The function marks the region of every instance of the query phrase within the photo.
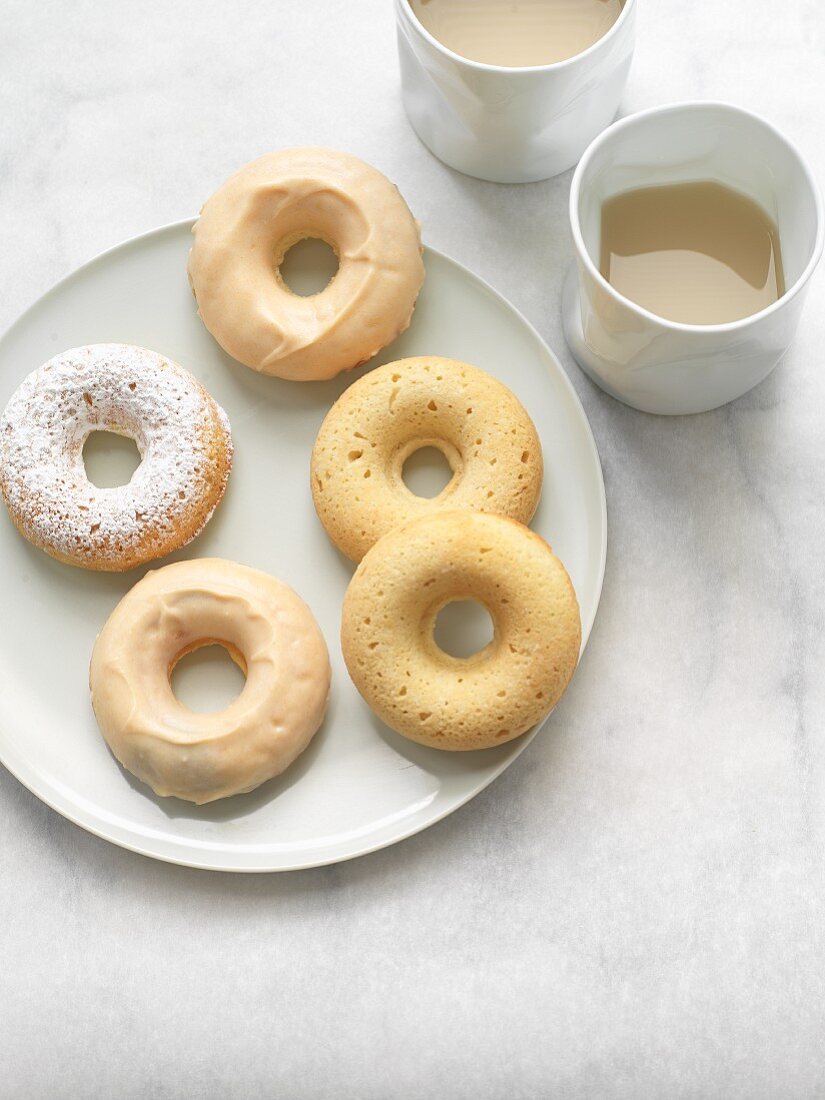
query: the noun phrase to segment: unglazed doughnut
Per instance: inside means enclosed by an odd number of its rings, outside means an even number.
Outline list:
[[[199,382],[180,366],[155,352],[123,344],[98,344],[63,352],[29,375],[13,394],[0,418],[0,489],[16,527],[29,541],[60,561],[90,569],[122,571],[167,554],[189,542],[200,533],[223,496],[231,467],[233,452],[228,418]],[[100,489],[87,480],[82,451],[88,436],[97,429],[134,437],[142,462],[127,485]]]
[[[173,796],[199,804],[250,791],[285,770],[307,746],[323,720],[329,691],[330,669],[326,644],[310,611],[290,587],[270,575],[219,558],[178,562],[147,574],[117,605],[97,639],[91,659],[90,684],[93,709],[104,738],[121,764],[161,796]],[[213,643],[223,644],[246,675],[246,684],[237,699],[219,714],[198,714],[183,706],[174,695],[169,681],[176,663],[188,652]]]
[[[206,202],[197,221],[189,261],[189,279],[205,326],[226,352],[255,371],[295,380],[327,379],[367,361],[408,326],[424,276],[419,228],[395,185],[374,168],[349,154],[313,147],[285,149],[263,156],[239,170]],[[286,253],[298,240],[319,238],[331,246],[339,259],[339,270],[325,290],[306,298],[293,293],[280,276],[280,266]]]
[[[400,360],[375,369],[349,387],[330,410],[318,434],[311,458],[311,487],[317,512],[332,541],[351,559],[358,562],[379,538],[402,522],[441,511],[463,509],[500,513],[527,524],[536,510],[543,478],[542,450],[536,429],[523,406],[509,389],[486,372],[462,362],[429,356]],[[430,499],[416,497],[401,478],[406,459],[424,446],[438,448],[446,457],[454,476],[440,494]]]
[[[558,702],[575,670],[581,643],[580,613],[572,584],[561,562],[542,539],[526,527],[506,517],[466,511],[429,515],[394,529],[373,546],[356,570],[344,599],[341,644],[349,673],[362,697],[386,724],[413,741],[442,749],[467,750],[491,747],[514,739],[544,719]],[[441,651],[432,636],[436,618],[443,606],[458,600],[474,600],[486,607],[494,623],[494,638],[483,650],[463,660]]]

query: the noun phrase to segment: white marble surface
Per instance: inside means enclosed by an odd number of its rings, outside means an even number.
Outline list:
[[[601,612],[582,667],[549,729],[491,789],[444,823],[393,849],[339,867],[284,876],[232,877],[160,865],[109,846],[57,817],[0,770],[0,1097],[162,1098],[466,1098],[813,1097],[825,1094],[825,880],[822,851],[825,840],[825,589],[823,500],[825,299],[821,274],[815,279],[799,339],[783,365],[755,392],[719,412],[680,420],[653,419],[612,402],[583,379],[562,344],[558,300],[569,250],[564,213],[570,176],[526,187],[498,187],[462,177],[436,163],[411,135],[399,104],[391,0],[236,0],[225,4],[2,0],[0,108],[0,323],[3,327],[60,275],[125,237],[191,213],[231,168],[274,146],[302,143],[332,144],[365,156],[396,180],[425,226],[426,239],[479,272],[522,309],[561,356],[590,416],[604,464],[610,515],[609,563]],[[641,0],[639,44],[625,111],[682,98],[726,98],[765,114],[801,145],[822,180],[825,20],[819,0],[686,5],[675,0]]]

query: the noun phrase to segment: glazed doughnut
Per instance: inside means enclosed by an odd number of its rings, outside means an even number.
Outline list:
[[[172,796],[200,804],[250,791],[285,770],[307,746],[323,720],[330,684],[330,668],[325,642],[309,609],[286,584],[262,572],[221,559],[202,559],[175,563],[149,573],[118,603],[97,639],[91,659],[90,686],[93,709],[104,738],[121,764],[161,796]],[[201,646],[222,643],[245,674],[247,683],[236,700],[220,713],[198,714],[183,706],[173,694],[169,677],[182,656]]]
[[[265,155],[239,170],[207,201],[194,228],[194,240],[189,259],[189,278],[205,327],[229,355],[256,371],[293,380],[327,379],[367,361],[408,326],[424,276],[419,228],[397,188],[374,168],[351,155],[320,148],[292,148]],[[305,298],[292,292],[279,273],[285,253],[302,238],[322,239],[336,252],[340,267],[327,288]]]
[[[351,580],[343,605],[342,646],[347,668],[359,692],[382,721],[401,734],[423,744],[447,750],[470,750],[494,746],[514,739],[544,719],[558,702],[575,670],[581,643],[580,613],[572,584],[561,562],[541,537],[507,517],[467,511],[429,515],[392,530],[367,553]],[[470,599],[485,605],[494,623],[494,638],[483,650],[463,660],[441,651],[432,636],[438,612],[450,602]]]
[[[318,434],[311,458],[311,487],[317,512],[332,541],[350,558],[357,562],[381,536],[407,520],[445,510],[467,509],[503,514],[527,524],[538,504],[543,476],[542,451],[536,429],[523,406],[508,388],[481,369],[456,361],[432,356],[405,359],[376,368],[349,387],[330,410]],[[436,447],[446,457],[454,476],[440,494],[430,499],[416,497],[402,479],[403,464],[412,453],[424,447]]]
[[[122,344],[100,344],[73,349],[56,356],[27,377],[12,396],[0,418],[0,489],[14,523],[27,540],[62,562],[94,570],[123,571],[182,547],[201,532],[225,492],[233,454],[228,418],[202,386],[184,369],[153,351]],[[134,438],[142,461],[127,485],[100,489],[87,480],[82,451],[88,436],[98,429]]]

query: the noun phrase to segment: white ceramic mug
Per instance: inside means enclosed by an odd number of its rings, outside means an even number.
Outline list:
[[[412,126],[425,145],[446,164],[469,175],[496,182],[529,182],[549,178],[573,166],[592,139],[615,118],[628,75],[634,47],[636,0],[626,0],[620,16],[604,36],[581,54],[551,65],[517,68],[484,64],[462,57],[443,45],[422,26],[407,0],[395,0],[403,101]]]
[[[565,285],[563,307],[565,334],[572,353],[586,373],[609,394],[638,409],[663,415],[708,411],[740,396],[765,379],[785,352],[794,337],[807,285],[823,250],[823,205],[811,172],[794,146],[767,122],[752,113],[728,104],[695,102],[652,109],[620,120],[594,141],[581,160],[572,180],[569,211],[576,261]],[[711,179],[744,193],[761,205],[778,226],[786,290],[779,300],[754,315],[727,324],[689,325],[662,319],[618,293],[599,272],[601,204],[614,195],[636,188]]]

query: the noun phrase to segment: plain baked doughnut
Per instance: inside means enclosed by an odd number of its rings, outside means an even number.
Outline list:
[[[558,702],[575,670],[581,643],[579,608],[573,588],[562,563],[538,535],[507,517],[466,511],[429,515],[392,530],[367,553],[353,576],[344,600],[341,633],[343,654],[354,685],[382,721],[407,738],[433,747],[457,751],[485,748],[513,740],[544,719]],[[484,649],[464,660],[441,651],[432,636],[437,613],[450,602],[469,599],[485,605],[494,623],[494,638]]]
[[[330,668],[325,642],[311,612],[291,588],[268,574],[219,558],[178,562],[147,574],[117,605],[97,639],[91,659],[90,684],[93,709],[104,738],[121,764],[161,796],[173,796],[200,804],[249,791],[284,771],[306,747],[323,720],[330,686]],[[217,642],[225,646],[247,676],[244,689],[223,712],[199,715],[182,705],[173,694],[169,680],[176,662],[189,651]]]
[[[326,416],[317,437],[311,458],[311,485],[316,511],[332,541],[350,558],[357,562],[381,536],[407,520],[441,511],[464,509],[500,513],[527,524],[536,510],[543,478],[542,452],[535,426],[523,406],[507,387],[487,373],[468,364],[432,355],[391,362],[363,376],[345,391]],[[403,464],[412,453],[426,446],[441,450],[453,471],[452,479],[435,498],[416,497],[402,480]]]
[[[206,201],[196,224],[188,274],[202,320],[217,342],[234,358],[256,371],[293,380],[327,379],[367,361],[408,326],[424,276],[419,228],[397,188],[379,171],[350,154],[312,147],[279,150],[245,165]],[[329,285],[319,293],[304,298],[292,292],[280,276],[280,265],[288,249],[306,237],[324,240],[336,252],[340,267]]]
[[[151,350],[122,344],[98,344],[65,351],[29,375],[12,396],[0,418],[0,489],[16,527],[29,541],[62,562],[94,570],[123,571],[180,548],[198,535],[223,497],[234,454],[227,415],[193,376],[169,359]],[[99,489],[87,479],[82,450],[89,434],[98,430],[114,432],[134,438],[142,461],[127,485]]]

